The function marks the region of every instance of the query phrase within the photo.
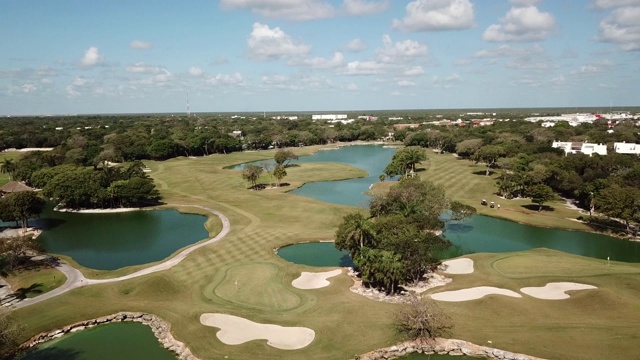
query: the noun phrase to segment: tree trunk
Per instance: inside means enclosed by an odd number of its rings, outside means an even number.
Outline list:
[[[539,213],[542,209],[543,205],[541,204],[539,204],[539,208],[538,211]]]

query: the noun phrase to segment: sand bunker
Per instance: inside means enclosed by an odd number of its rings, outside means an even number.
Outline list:
[[[312,273],[310,272],[302,272],[299,277],[292,281],[292,286],[293,286],[299,289],[313,289],[322,288],[330,285],[330,283],[327,279],[338,275],[342,273],[342,269],[337,269],[332,271]]]
[[[527,287],[519,289],[521,292],[533,297],[546,300],[556,300],[567,299],[571,296],[565,293],[568,291],[582,290],[593,289],[598,289],[595,286],[570,282],[556,282],[552,283],[548,283],[542,287]]]
[[[464,258],[455,259],[446,261],[442,263],[444,269],[443,272],[449,274],[470,274],[474,272],[474,263],[472,259]]]
[[[453,291],[449,291],[432,294],[431,297],[435,300],[453,302],[476,300],[488,295],[503,295],[517,298],[521,298],[521,295],[513,291],[505,289],[486,286],[481,286]]]
[[[220,328],[216,335],[220,341],[228,345],[238,345],[249,341],[261,339],[267,340],[267,344],[278,349],[289,350],[293,350],[305,347],[311,343],[315,337],[315,332],[309,328],[299,327],[284,327],[276,325],[256,323],[243,318],[230,315],[215,313],[205,313],[200,316],[200,321],[203,325]]]

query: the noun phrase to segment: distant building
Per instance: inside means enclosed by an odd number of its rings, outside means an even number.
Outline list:
[[[592,123],[600,117],[596,115],[585,113],[577,113],[575,114],[563,114],[559,116],[539,116],[529,117],[525,118],[525,121],[534,122],[544,121],[545,122],[555,122],[564,121],[568,122],[571,126],[576,126],[583,123]]]
[[[615,143],[614,144],[614,152],[621,154],[629,154],[636,155],[640,156],[640,144],[621,142],[617,142]]]
[[[347,115],[345,114],[321,114],[319,115],[312,115],[312,120],[338,120],[347,119]]]
[[[472,128],[473,127],[486,126],[493,125],[495,121],[492,119],[475,119],[471,121]]]
[[[394,129],[398,130],[408,128],[417,128],[421,125],[419,124],[395,124],[393,125]]]
[[[580,153],[591,156],[595,153],[601,155],[607,155],[607,148],[606,144],[600,144],[581,142],[561,142],[555,141],[551,144],[553,148],[558,148],[563,149],[566,155],[571,154],[575,154]]]
[[[379,118],[377,117],[365,115],[363,116],[358,116],[358,119],[363,119],[369,121],[375,121]]]

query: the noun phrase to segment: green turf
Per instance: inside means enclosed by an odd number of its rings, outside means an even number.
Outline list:
[[[258,191],[248,190],[238,171],[224,170],[224,166],[273,157],[274,150],[147,163],[168,204],[197,204],[221,211],[230,219],[232,230],[222,241],[195,251],[176,267],[166,271],[122,282],[84,287],[42,303],[19,310],[16,315],[27,325],[24,337],[73,322],[119,311],[144,311],[154,313],[171,323],[173,336],[186,343],[201,359],[252,359],[342,359],[393,344],[399,340],[392,327],[392,314],[398,305],[375,302],[350,292],[351,280],[345,274],[331,279],[331,286],[315,290],[297,290],[289,284],[303,271],[313,271],[318,269],[289,263],[277,257],[272,249],[285,244],[331,239],[342,216],[355,209],[321,202],[286,193],[290,189],[307,181],[362,176],[362,171],[347,166],[331,164],[305,164],[287,169],[289,175],[283,181],[292,184],[288,187]],[[441,304],[456,325],[451,336],[482,344],[491,339],[495,347],[549,358],[578,359],[629,358],[640,338],[640,291],[637,286],[640,273],[640,264],[611,263],[607,268],[599,261],[547,250],[534,250],[520,253],[471,255],[477,264],[474,275],[455,275],[448,288],[457,289],[469,286],[490,285],[516,290],[525,286],[540,286],[549,281],[575,281],[596,285],[600,289],[574,293],[570,300],[546,301],[525,297],[518,299],[494,296],[471,302]],[[309,327],[316,332],[316,340],[306,348],[294,351],[276,350],[261,340],[235,346],[223,345],[215,336],[217,329],[201,325],[197,319],[204,312],[220,312],[244,317],[257,322]],[[474,204],[477,196],[491,199],[490,179],[470,173],[484,169],[446,155],[432,155],[428,170],[421,174],[447,186],[453,197]],[[312,152],[315,148],[294,149],[300,154]],[[219,222],[213,221],[210,230],[219,229]]]
[[[61,272],[54,268],[42,268],[44,269],[25,270],[21,270],[10,274],[4,279],[10,284],[12,289],[16,292],[27,298],[31,298],[50,291],[64,284],[66,280],[66,276]]]

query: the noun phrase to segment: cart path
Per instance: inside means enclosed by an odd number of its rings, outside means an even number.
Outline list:
[[[228,218],[220,212],[209,208],[198,205],[179,205],[195,207],[205,210],[219,217],[222,223],[222,230],[214,237],[185,249],[173,257],[153,266],[148,267],[127,275],[115,278],[105,279],[88,279],[77,269],[65,263],[61,263],[55,267],[66,275],[67,281],[61,286],[51,291],[36,297],[22,300],[10,307],[13,309],[18,309],[50,299],[76,288],[96,284],[101,284],[122,281],[169,269],[181,262],[187,255],[196,250],[219,241],[229,233],[231,226]]]

